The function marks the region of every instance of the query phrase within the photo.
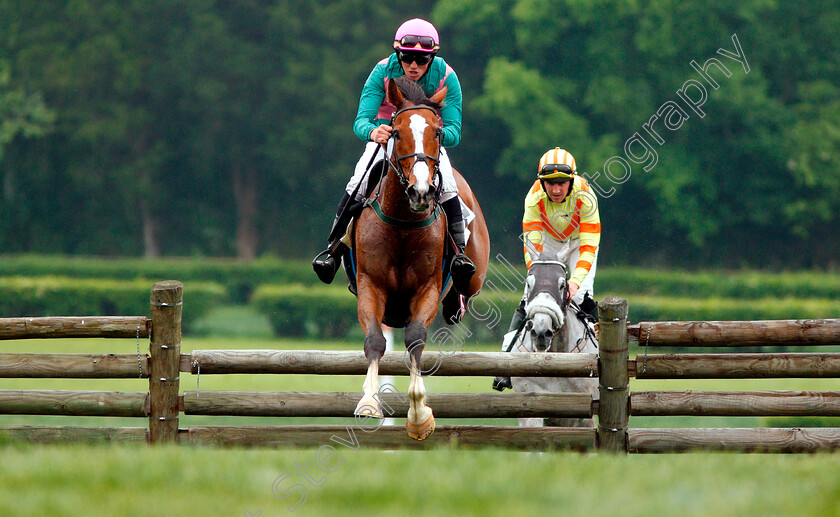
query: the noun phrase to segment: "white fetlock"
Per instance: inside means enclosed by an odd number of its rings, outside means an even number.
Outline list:
[[[380,403],[375,398],[365,396],[359,401],[353,415],[361,416],[379,418],[383,418],[383,414]]]
[[[410,362],[412,366],[408,394],[410,403],[407,415],[406,428],[408,435],[415,440],[423,440],[432,434],[435,429],[435,421],[432,413],[432,409],[426,404],[426,392],[422,378],[418,373],[418,366],[413,355]]]
[[[378,362],[373,360],[369,365],[365,381],[363,385],[363,395],[354,411],[354,415],[363,416],[368,416],[378,418],[383,418],[383,414],[381,408],[378,398],[377,399],[380,386],[378,376]]]

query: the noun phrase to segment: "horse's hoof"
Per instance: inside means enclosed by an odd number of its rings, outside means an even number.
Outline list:
[[[408,420],[406,422],[406,429],[409,436],[413,439],[420,441],[424,440],[434,432],[435,428],[435,423],[434,416],[430,414],[426,421],[419,425],[414,424]]]
[[[498,376],[493,379],[492,387],[494,390],[502,392],[506,389],[513,389],[511,378],[507,377]]]
[[[358,416],[378,418],[384,418],[379,404],[374,401],[365,401],[363,398],[358,404],[354,411],[354,415]]]

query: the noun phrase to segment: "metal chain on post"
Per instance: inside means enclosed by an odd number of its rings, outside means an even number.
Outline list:
[[[650,333],[651,333],[653,327],[649,327],[647,330],[645,341],[645,350],[643,358],[643,363],[642,374],[646,373],[646,362],[649,344]]]
[[[196,398],[200,398],[200,363],[196,360],[195,359],[191,365],[197,369],[196,378]]]
[[[137,355],[139,372],[139,378],[143,378],[143,373],[141,357],[140,344],[140,325],[137,325],[136,334],[136,339]]]

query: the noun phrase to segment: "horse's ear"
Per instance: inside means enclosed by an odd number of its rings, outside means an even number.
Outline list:
[[[568,259],[572,252],[573,251],[571,247],[571,242],[572,241],[568,240],[564,242],[563,246],[557,253],[557,260],[565,263]]]
[[[430,99],[432,101],[443,106],[448,88],[449,87],[445,86],[441,90],[434,94]]]
[[[395,79],[389,79],[387,87],[386,96],[387,101],[394,105],[399,109],[405,101],[404,97],[397,86]]]

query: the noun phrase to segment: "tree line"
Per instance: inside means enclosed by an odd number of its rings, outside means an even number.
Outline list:
[[[350,130],[363,83],[375,63],[387,55],[395,28],[410,16],[430,19],[441,30],[441,55],[458,73],[465,96],[463,141],[449,155],[474,188],[489,222],[494,252],[518,262],[522,203],[542,152],[557,145],[571,151],[599,194],[603,234],[601,261],[613,264],[818,267],[836,266],[840,221],[840,12],[835,2],[619,0],[591,2],[535,0],[398,0],[388,3],[342,0],[316,3],[302,0],[58,0],[51,2],[0,0],[0,217],[0,243],[5,252],[72,253],[133,256],[190,255],[253,257],[266,253],[304,258],[321,248],[341,193],[363,146]]]

